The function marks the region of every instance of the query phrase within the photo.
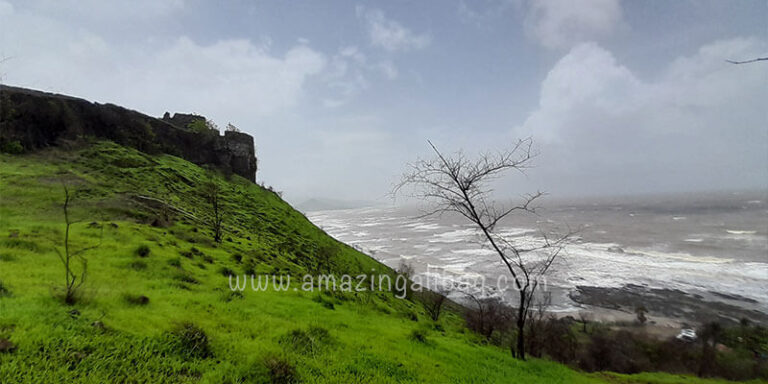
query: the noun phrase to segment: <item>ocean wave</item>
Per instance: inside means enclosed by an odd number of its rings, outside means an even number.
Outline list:
[[[734,235],[751,235],[756,234],[756,231],[748,230],[726,230],[727,233]]]

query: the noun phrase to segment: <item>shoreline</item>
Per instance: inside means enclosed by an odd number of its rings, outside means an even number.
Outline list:
[[[751,323],[768,324],[768,314],[753,308],[748,308],[752,303],[751,299],[711,291],[709,297],[696,293],[690,293],[675,289],[655,288],[631,284],[627,284],[619,288],[586,286],[578,286],[569,293],[569,298],[597,317],[618,321],[636,321],[635,307],[643,306],[647,311],[648,323],[654,322],[659,325],[682,326],[693,324],[702,324],[712,320],[731,325],[737,324],[743,319],[748,319]]]

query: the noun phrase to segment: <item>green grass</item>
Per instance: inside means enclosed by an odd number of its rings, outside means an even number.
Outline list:
[[[590,383],[594,382],[645,383],[713,382],[666,374],[619,375],[581,373],[559,364],[537,360],[522,362],[511,358],[507,350],[481,344],[480,339],[465,329],[459,316],[451,311],[441,319],[442,331],[438,331],[414,302],[396,299],[391,292],[334,294],[296,290],[231,293],[226,275],[232,273],[290,273],[297,276],[313,269],[316,252],[329,247],[338,250],[333,268],[336,272],[391,273],[388,268],[347,246],[338,244],[285,203],[278,195],[238,177],[226,178],[171,156],[150,156],[103,141],[68,152],[56,149],[20,156],[0,155],[0,278],[4,294],[0,296],[0,339],[7,338],[17,346],[14,352],[0,353],[0,383],[83,382],[159,382],[248,383],[291,382],[291,378],[310,383]],[[88,261],[87,283],[80,302],[70,307],[55,297],[65,275],[55,250],[62,246],[64,225],[61,204],[63,200],[62,178],[77,192],[71,214],[82,221],[72,227],[72,245],[76,249],[102,244],[84,254]],[[212,177],[221,185],[227,212],[223,244],[215,244],[204,224],[208,207],[195,186]],[[166,201],[178,210],[171,226],[150,225],[166,211],[145,197]],[[409,316],[418,313],[417,322]]]

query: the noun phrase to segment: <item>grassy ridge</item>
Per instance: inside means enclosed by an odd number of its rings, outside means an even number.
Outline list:
[[[335,273],[392,273],[387,267],[328,237],[274,193],[235,176],[228,179],[172,156],[151,156],[104,141],[70,150],[53,149],[24,156],[0,155],[0,282],[0,338],[15,343],[15,351],[0,353],[0,382],[148,382],[259,383],[278,382],[389,383],[393,382],[478,383],[540,382],[555,383],[617,382],[670,383],[697,381],[691,377],[661,374],[625,375],[579,373],[559,364],[543,361],[516,362],[507,351],[486,345],[465,329],[458,315],[450,312],[436,324],[432,323],[413,302],[396,299],[390,292],[326,293],[297,290],[231,293],[226,273],[289,274],[296,276],[317,270],[317,253],[333,249]],[[62,180],[77,190],[72,215],[82,220],[73,228],[72,243],[75,248],[102,244],[84,255],[88,258],[88,280],[81,302],[68,307],[54,297],[65,273],[54,248],[63,245]],[[226,212],[224,243],[216,245],[204,224],[209,213],[197,185],[212,179],[221,186]],[[414,330],[426,336],[426,341],[413,338]]]

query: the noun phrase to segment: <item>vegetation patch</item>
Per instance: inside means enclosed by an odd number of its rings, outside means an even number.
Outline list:
[[[146,262],[138,260],[129,263],[128,266],[130,268],[137,271],[141,271],[147,269],[148,266],[147,266]]]
[[[141,244],[136,250],[136,255],[143,258],[147,257],[150,255],[151,251],[148,245],[144,244]]]
[[[427,331],[423,329],[418,328],[413,330],[412,330],[409,335],[409,339],[413,341],[426,344],[429,341],[427,337]]]
[[[307,330],[299,329],[295,329],[279,338],[279,343],[289,350],[301,354],[314,356],[324,348],[332,344],[332,339],[327,329],[317,326],[310,326]]]
[[[301,382],[295,366],[289,360],[284,357],[276,356],[270,356],[264,359],[264,366],[266,367],[269,377],[269,382],[272,384],[295,384]]]
[[[6,287],[2,280],[0,280],[0,298],[5,297],[9,297],[12,295],[10,290]]]
[[[150,299],[146,296],[145,295],[125,294],[123,297],[125,302],[129,304],[134,305],[141,306],[149,304]]]
[[[209,340],[207,334],[198,326],[190,322],[183,322],[175,327],[170,333],[173,345],[178,353],[189,358],[207,358],[212,356],[209,345]]]
[[[190,284],[200,284],[200,281],[195,278],[191,273],[184,271],[180,271],[174,275],[174,279],[180,282]]]
[[[17,238],[1,239],[0,242],[0,247],[8,248],[13,249],[24,250],[32,252],[39,252],[40,248],[36,242]]]
[[[354,362],[347,366],[347,371],[356,377],[365,377],[370,375],[370,372],[375,372],[387,378],[392,382],[410,382],[417,379],[417,375],[411,370],[406,368],[403,363],[399,363],[392,361],[367,353],[361,353],[355,357]]]

